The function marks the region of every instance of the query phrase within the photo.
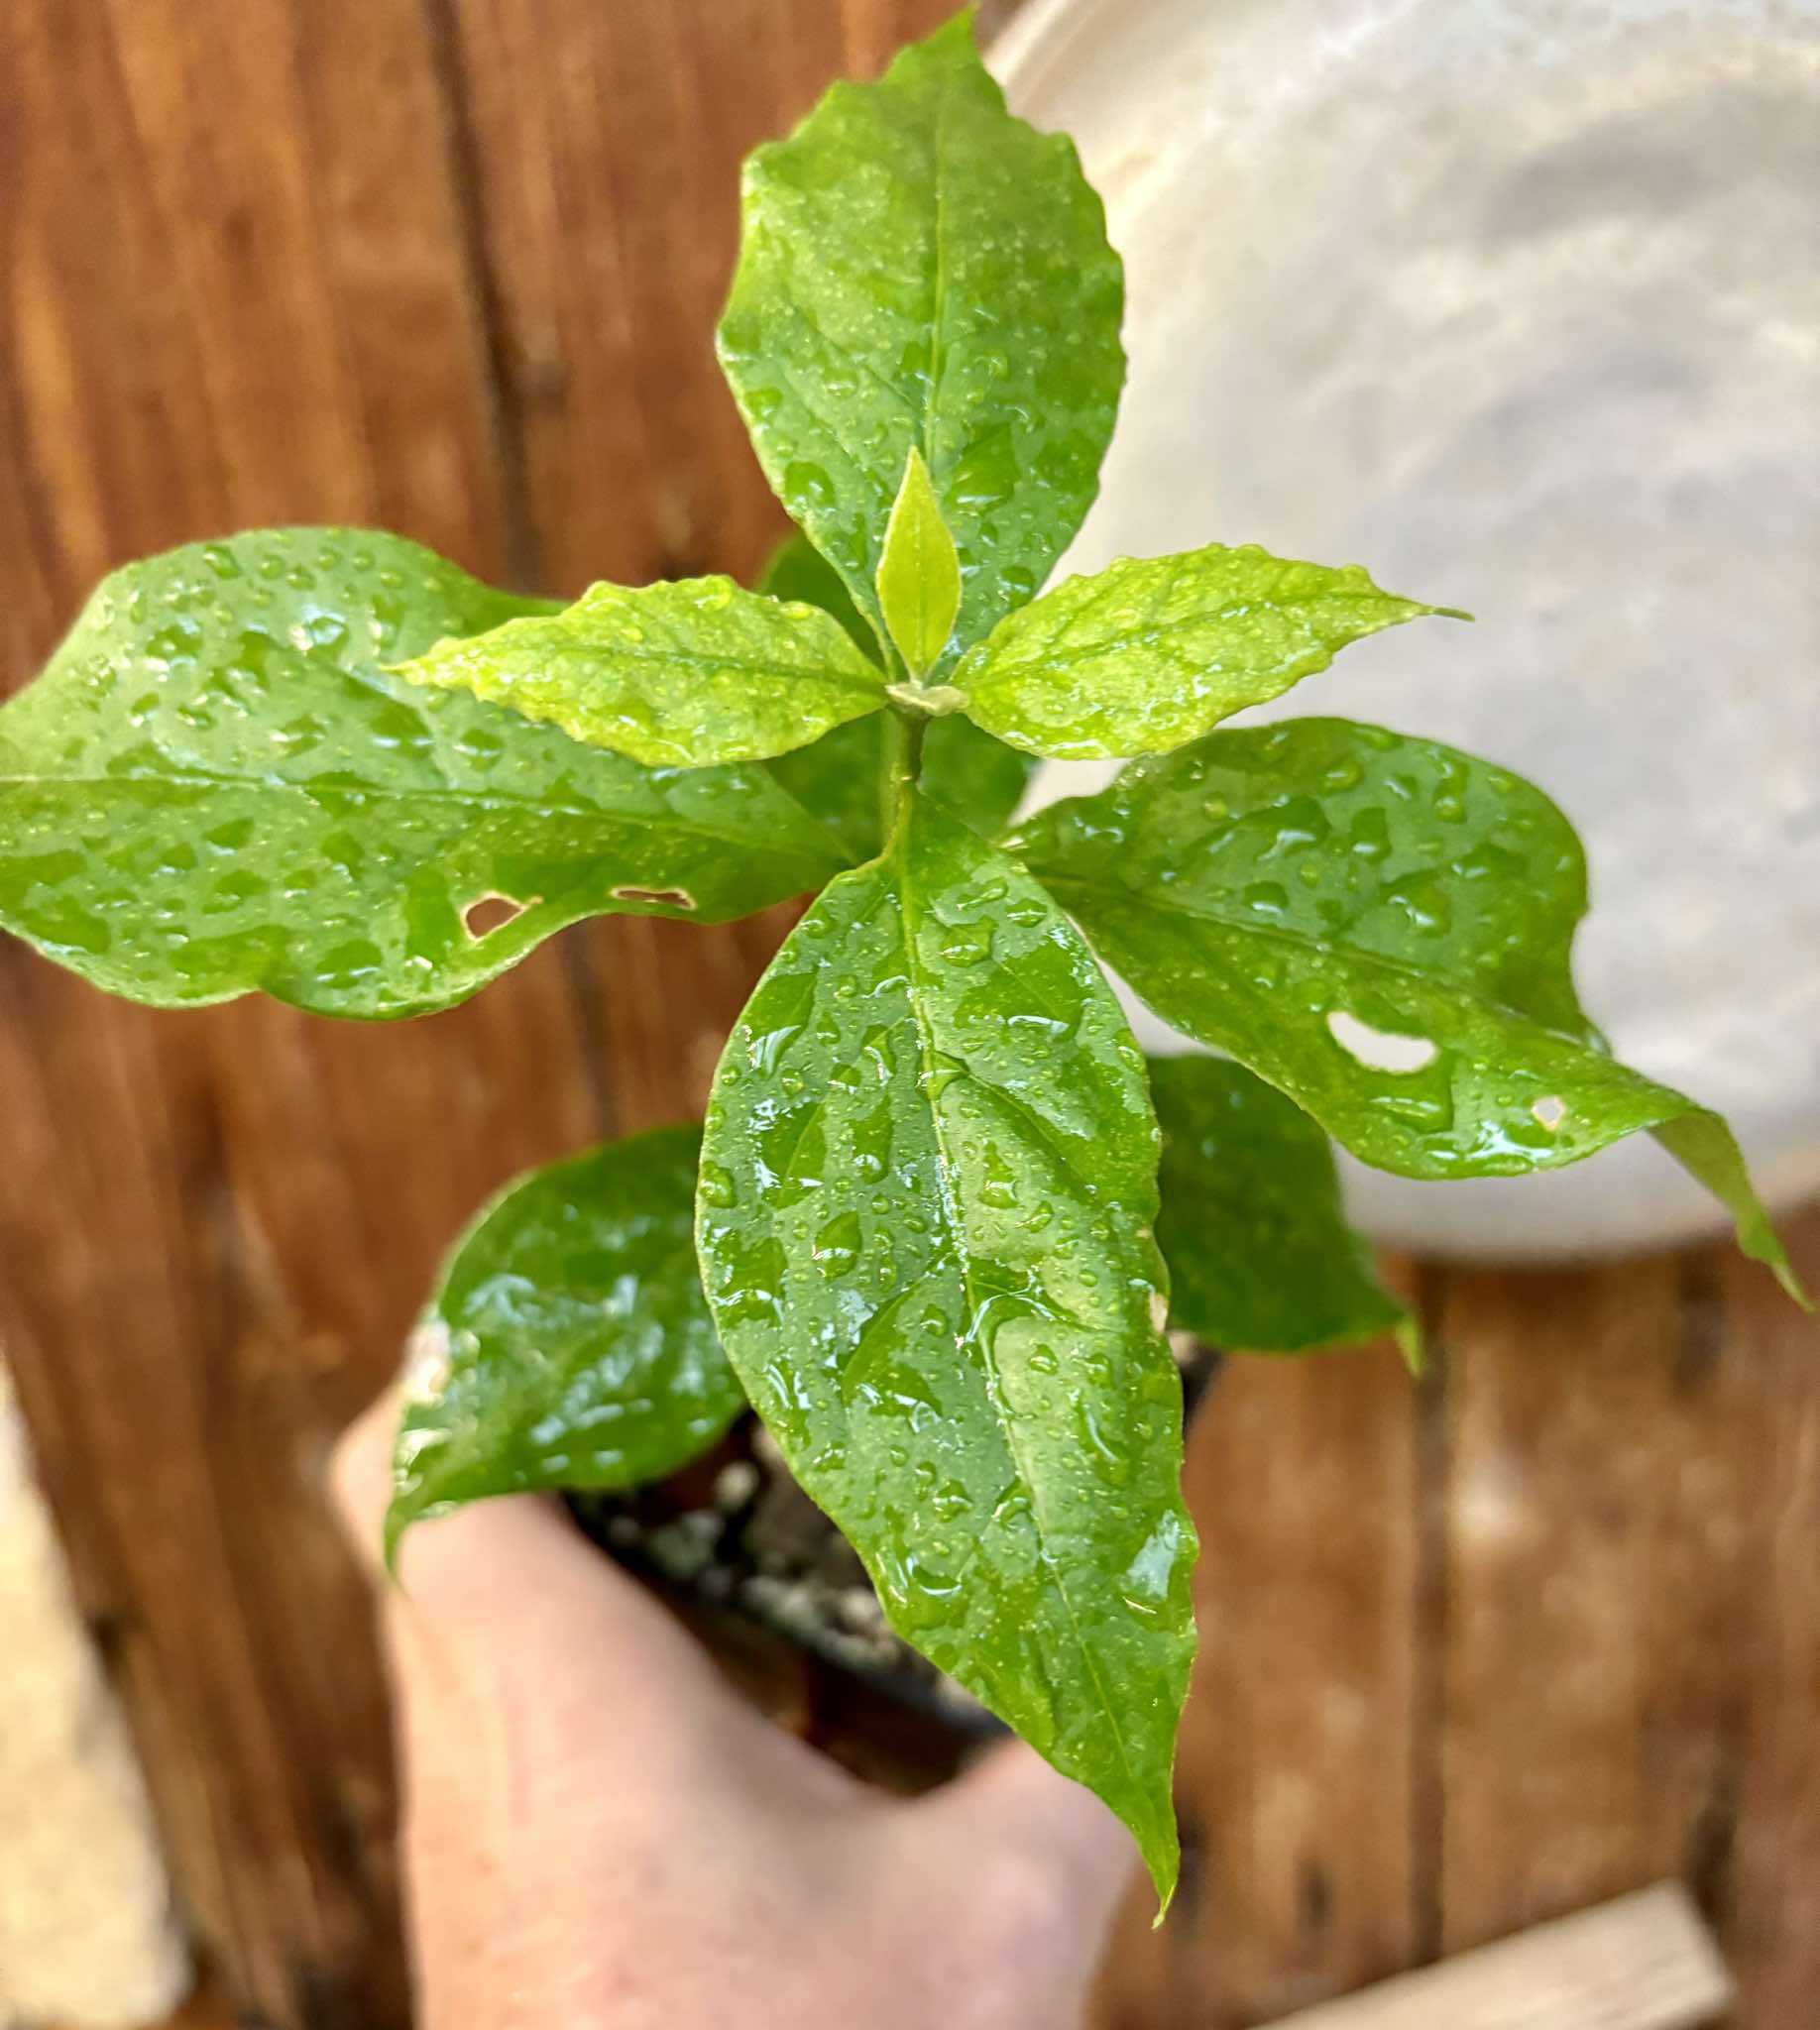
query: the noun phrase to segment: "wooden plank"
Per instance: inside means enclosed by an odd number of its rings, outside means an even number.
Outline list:
[[[1196,1418],[1187,1484],[1203,1545],[1195,1592],[1202,1643],[1180,1750],[1178,1789],[1188,1855],[1182,1889],[1166,1926],[1153,1932],[1154,1900],[1137,1887],[1123,1913],[1096,2010],[1104,2030],[1206,2030],[1255,2021],[1393,1973],[1416,1957],[1414,1631],[1419,1577],[1417,1397],[1394,1348],[1305,1360],[1235,1359],[1221,1374]]]
[[[1738,1962],[1748,1996],[1772,1996],[1777,2006],[1744,2020],[1769,2027],[1820,2011],[1820,1936],[1812,1921],[1816,1884],[1815,1736],[1820,1733],[1815,1598],[1820,1546],[1812,1469],[1817,1439],[1814,1332],[1758,1270],[1714,1249],[1649,1263],[1571,1273],[1454,1277],[1442,1301],[1448,1434],[1440,1915],[1442,1942],[1450,1952],[1669,1873],[1690,1881]],[[1820,1230],[1812,1216],[1796,1231],[1811,1276]]]
[[[0,2025],[61,2018],[146,2020],[170,2009],[191,1982],[187,1956],[171,1922],[170,1886],[151,1827],[148,1799],[116,1705],[78,1616],[52,1522],[40,1495],[4,1362],[0,1360],[0,1628],[6,1632],[6,1663],[0,1671]]]
[[[732,243],[738,154],[804,105],[850,53],[868,64],[942,7],[751,8],[738,25],[706,5],[464,9],[462,28],[537,84],[473,187],[462,186],[476,137],[442,11],[407,0],[120,0],[90,9],[27,0],[0,24],[0,218],[9,287],[0,335],[0,631],[6,687],[29,676],[94,577],[125,556],[259,519],[376,519],[421,536],[490,576],[528,566],[539,534],[555,580],[712,561],[749,567],[776,521],[710,362],[709,335]],[[321,1514],[316,1482],[330,1432],[373,1391],[448,1234],[503,1176],[606,1132],[698,1108],[718,1046],[783,918],[704,939],[666,926],[614,926],[541,956],[471,1008],[402,1030],[337,1029],[257,1004],[177,1018],[113,1006],[11,947],[0,955],[0,1247],[8,1264],[0,1319],[91,1616],[125,1686],[185,1901],[237,2001],[277,2026],[403,2024],[384,1706],[363,1589]],[[522,172],[567,193],[569,208],[541,242],[512,213],[483,249],[475,204]],[[556,318],[582,399],[553,385],[535,330]],[[537,249],[548,295],[505,287],[510,248]],[[489,376],[496,353],[514,363],[506,401]],[[517,339],[503,346],[488,320],[506,304]],[[537,526],[512,517],[536,474]],[[768,55],[755,92],[749,29]]]
[[[1284,2018],[1273,2030],[1699,2030],[1730,2004],[1734,1986],[1697,1912],[1680,1884],[1662,1884],[1451,1959],[1437,1967],[1381,1983],[1363,1993]]]
[[[1754,1566],[1747,1579],[1754,1609],[1748,1645],[1732,1662],[1743,1762],[1732,1797],[1733,1823],[1716,1820],[1707,1833],[1707,1884],[1724,1949],[1740,1980],[1740,2030],[1767,2030],[1820,2020],[1820,1332],[1743,1265],[1722,1256],[1711,1272],[1724,1307],[1720,1358],[1747,1367],[1755,1379],[1758,1406],[1750,1438],[1755,1464]],[[1814,1210],[1793,1231],[1796,1257],[1809,1289],[1820,1289],[1820,1210]]]
[[[22,0],[0,13],[0,233],[9,284],[0,332],[0,651],[8,684],[30,671],[91,578],[123,555],[257,517],[374,517],[425,536],[484,572],[532,569],[547,586],[755,561],[778,524],[713,369],[708,339],[733,246],[737,156],[803,108],[836,68],[865,69],[947,11],[946,0]],[[1450,1281],[1443,1314],[1456,1357],[1439,1426],[1385,1362],[1238,1368],[1194,1448],[1211,1635],[1183,1753],[1184,1795],[1205,1857],[1169,1929],[1154,1939],[1134,1916],[1107,1998],[1121,2026],[1247,2021],[1666,1870],[1692,1872],[1726,1923],[1756,2030],[1805,2019],[1820,1991],[1820,1590],[1813,1582],[1820,1425],[1810,1342],[1746,1272],[1709,1257],[1588,1277]],[[186,1895],[244,2003],[278,2026],[402,2025],[381,1696],[359,1587],[321,1518],[313,1483],[329,1429],[372,1389],[446,1234],[499,1177],[605,1132],[688,1112],[780,918],[718,934],[630,922],[578,933],[468,1009],[402,1030],[342,1030],[258,1006],[176,1018],[112,1007],[13,949],[0,953],[1,1320],[91,1613],[119,1661]],[[1441,1555],[1447,1631],[1429,1671],[1416,1636]],[[1423,1524],[1425,1487],[1443,1503],[1439,1542]]]
[[[574,0],[452,0],[464,100],[463,128],[495,300],[509,431],[520,452],[542,585],[573,592],[595,577],[633,582],[713,568],[750,572],[782,527],[713,355],[713,332],[737,251],[739,165],[749,148],[793,124],[835,74],[875,69],[898,45],[954,12],[945,0],[625,0],[610,8]]]
[[[479,1007],[404,1030],[336,1030],[258,1004],[174,1018],[114,1006],[12,947],[0,953],[1,1325],[90,1616],[115,1655],[187,1907],[239,2002],[277,2026],[402,2025],[407,2017],[388,1837],[391,1801],[383,1691],[368,1632],[368,1600],[323,1512],[317,1482],[330,1434],[377,1386],[447,1234],[511,1168],[572,1148],[602,1125],[583,1032],[561,958],[547,954]],[[0,339],[0,586],[8,687],[28,676],[96,575],[125,556],[257,519],[386,519],[495,573],[512,547],[502,508],[496,415],[434,45],[414,0],[98,5],[27,0],[5,11],[1,228],[9,287]]]
[[[716,569],[750,576],[787,524],[762,480],[713,354],[713,333],[737,252],[739,161],[752,146],[792,125],[837,73],[875,71],[897,47],[954,12],[949,0],[622,0],[611,8],[576,0],[453,0],[465,152],[491,283],[508,439],[518,455],[537,582],[553,591],[576,591],[596,577],[631,582]],[[600,1020],[602,1063],[617,1116],[627,1129],[699,1113],[725,1036],[789,918],[776,916],[714,932],[631,918],[597,925],[572,944],[579,984]]]

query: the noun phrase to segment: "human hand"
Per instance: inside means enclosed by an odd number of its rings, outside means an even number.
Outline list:
[[[412,1529],[403,1548],[403,1589],[386,1588],[380,1608],[395,1690],[403,1796],[402,1862],[421,2030],[1066,2030],[1077,2023],[1132,1850],[1107,1809],[1016,1743],[994,1749],[960,1780],[918,1801],[882,1795],[758,1716],[668,1612],[579,1535],[550,1502],[525,1496],[489,1502]],[[397,1403],[389,1396],[353,1427],[337,1454],[336,1485],[348,1526],[366,1555],[378,1544]]]

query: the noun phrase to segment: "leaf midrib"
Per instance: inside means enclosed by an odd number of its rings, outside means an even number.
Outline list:
[[[1369,970],[1379,970],[1432,992],[1438,981],[1489,1015],[1521,1025],[1597,1056],[1601,1063],[1613,1063],[1589,1043],[1586,1036],[1560,1029],[1461,981],[1455,973],[1434,973],[1411,962],[1349,946],[1336,946],[1285,927],[1243,922],[1214,910],[1194,909],[1178,901],[1141,893],[1122,884],[1110,884],[1075,876],[1037,870],[1033,864],[1032,871],[1054,893],[1070,890],[1098,895],[1141,911],[1219,927],[1245,937],[1289,947],[1300,953],[1331,958],[1334,954]]]
[[[992,1383],[990,1394],[996,1422],[1007,1451],[1024,1485],[1031,1491],[1033,1516],[1037,1519],[1041,1557],[1068,1618],[1070,1629],[1107,1717],[1125,1775],[1134,1795],[1145,1794],[1125,1742],[1119,1712],[1101,1673],[1060,1564],[1051,1549],[1042,1480],[1031,1473],[1017,1441],[1014,1418],[1008,1416],[1003,1406],[1000,1380],[991,1345],[981,1338],[981,1356]],[[902,825],[889,854],[897,874],[912,1017],[916,1025],[924,1079],[937,1073],[939,1056],[924,1016],[920,990],[927,980],[918,957],[919,918],[913,902],[913,884],[905,856],[905,832]],[[964,1226],[959,1216],[953,1163],[942,1134],[939,1111],[932,1099],[927,1104],[942,1207],[971,1317],[974,1307],[974,1273]],[[961,1073],[982,1090],[995,1089],[963,1065]]]
[[[94,789],[138,787],[231,789],[315,800],[319,795],[338,795],[384,801],[453,806],[471,810],[525,810],[541,817],[578,819],[604,825],[674,831],[718,844],[755,850],[758,845],[750,834],[723,833],[666,813],[654,818],[600,806],[554,804],[502,792],[465,792],[454,788],[354,786],[341,782],[326,782],[318,786],[256,776],[217,775],[189,768],[143,775],[0,774],[0,787]],[[777,783],[776,791],[823,831],[829,829]]]
[[[662,669],[678,667],[737,676],[769,678],[786,687],[811,682],[871,699],[881,708],[885,701],[884,686],[868,663],[867,675],[815,663],[796,664],[745,659],[681,648],[645,647],[615,642],[590,642],[578,627],[564,629],[565,637],[546,647],[522,642],[512,644],[517,653],[532,647],[556,663],[579,662],[610,666],[616,663],[650,664]],[[476,650],[485,637],[471,637],[459,643],[459,654]],[[510,688],[515,679],[509,677],[501,688]],[[533,621],[522,624],[541,627],[545,622]]]
[[[934,488],[939,482],[935,434],[940,420],[938,396],[947,354],[945,320],[949,284],[947,239],[946,149],[951,83],[945,81],[936,102],[932,144],[934,211],[933,228],[934,271],[931,281],[930,355],[928,385],[924,395],[921,451]]]

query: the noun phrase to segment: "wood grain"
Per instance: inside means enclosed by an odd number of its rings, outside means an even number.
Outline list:
[[[570,591],[594,577],[754,564],[779,526],[713,366],[709,337],[734,248],[739,155],[797,115],[837,70],[867,70],[948,11],[942,0],[14,0],[0,15],[0,684],[24,681],[101,571],[131,554],[255,520],[373,519],[426,539],[486,575]],[[1820,1390],[1813,1337],[1754,1270],[1706,1252],[1573,1277],[1429,1276],[1440,1379],[1414,1394],[1389,1357],[1235,1366],[1202,1423],[1192,1463],[1207,1639],[1181,1761],[1198,1866],[1161,1937],[1131,1916],[1103,2001],[1118,2030],[1247,2023],[1667,1871],[1692,1879],[1738,1967],[1744,2030],[1820,2019]],[[217,1965],[223,2003],[279,2030],[402,2030],[407,2014],[390,1849],[391,1769],[365,1592],[327,1522],[317,1488],[330,1433],[380,1384],[445,1238],[506,1174],[603,1135],[693,1112],[741,996],[788,919],[784,911],[720,934],[628,920],[570,933],[464,1011],[398,1028],[336,1027],[253,1003],[177,1018],[112,1005],[12,947],[0,947],[0,1325],[89,1613],[125,1689],[187,1911]]]
[[[1367,1354],[1306,1360],[1234,1359],[1219,1375],[1195,1421],[1186,1484],[1203,1542],[1195,1589],[1201,1647],[1177,1768],[1187,1858],[1183,1886],[1169,1923],[1153,1932],[1154,1902],[1138,1887],[1128,1904],[1098,2006],[1105,2030],[1202,2030],[1259,2020],[1393,1972],[1416,1957],[1414,1801],[1415,1636],[1419,1577],[1417,1398],[1396,1351],[1387,1344]]]
[[[599,1124],[562,962],[547,958],[483,1006],[406,1032],[330,1030],[261,1004],[171,1018],[110,1004],[10,947],[0,957],[0,1247],[4,1335],[92,1618],[125,1683],[188,1914],[242,2003],[278,2025],[401,2025],[406,2007],[390,1858],[387,1724],[364,1588],[325,1521],[316,1484],[329,1435],[386,1374],[415,1297],[454,1223],[514,1165],[571,1147]],[[123,557],[257,519],[387,519],[492,571],[506,552],[493,400],[430,40],[411,5],[73,6],[46,1],[5,10],[4,254],[0,524],[6,538],[5,682],[28,676],[94,578]]]
[[[1691,2030],[1711,2023],[1733,2000],[1733,1986],[1703,1924],[1681,1885],[1668,1882],[1563,1918],[1374,1986],[1356,1995],[1284,2018],[1270,2030]]]
[[[570,0],[451,0],[460,129],[485,266],[508,440],[520,464],[530,565],[540,586],[573,593],[599,577],[633,583],[717,568],[749,577],[788,524],[765,487],[713,354],[713,333],[737,250],[739,161],[754,144],[791,126],[835,74],[873,72],[894,49],[952,13],[948,0],[699,0],[589,7]],[[776,916],[712,936],[648,918],[604,923],[571,946],[579,991],[598,1012],[601,1055],[626,1130],[700,1111],[722,1043],[787,920]]]
[[[1669,1874],[1689,1882],[1742,1974],[1746,2021],[1772,2028],[1820,2009],[1820,1658],[1815,1608],[1820,1536],[1813,1469],[1820,1445],[1816,1332],[1763,1276],[1722,1249],[1570,1274],[1452,1278],[1439,1312],[1447,1380],[1444,1505],[1447,1522],[1439,1847],[1441,1945],[1453,1951]],[[1820,1254],[1820,1224],[1810,1215],[1793,1233],[1798,1263],[1810,1278]]]

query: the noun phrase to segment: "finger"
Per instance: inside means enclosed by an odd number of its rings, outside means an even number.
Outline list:
[[[914,1808],[923,1836],[949,1846],[958,1857],[970,1857],[983,1875],[1014,1879],[1017,1895],[1033,1897],[1040,1909],[1089,1933],[1093,1949],[1135,1864],[1131,1837],[1107,1807],[1084,1787],[1061,1775],[1023,1743],[1009,1742],[986,1752],[958,1780],[924,1799]]]
[[[503,1683],[543,1684],[543,1704],[560,1707],[573,1684],[595,1712],[626,1727],[648,1727],[672,1720],[679,1700],[684,1714],[730,1697],[701,1649],[660,1603],[586,1540],[551,1500],[532,1495],[488,1499],[411,1527],[398,1550],[397,1586],[382,1582],[383,1613],[404,1694],[424,1688],[420,1680],[465,1681],[476,1696],[497,1697]],[[392,1483],[391,1454],[399,1402],[395,1388],[351,1425],[336,1449],[331,1480],[345,1528],[358,1549],[375,1563]]]
[[[730,1687],[710,1656],[658,1599],[585,1538],[550,1498],[519,1496],[485,1500],[410,1528],[399,1549],[398,1586],[383,1583],[382,1614],[407,1732],[418,1739],[425,1716],[433,1716],[428,1753],[440,1740],[493,1729],[501,1711],[534,1713],[538,1748],[553,1761],[586,1755],[643,1785],[679,1780],[711,1763],[739,1789],[808,1786],[814,1799],[841,1794],[832,1765],[769,1726]],[[377,1565],[382,1522],[392,1484],[391,1456],[399,1399],[394,1389],[352,1425],[336,1451],[332,1479],[345,1527]]]

